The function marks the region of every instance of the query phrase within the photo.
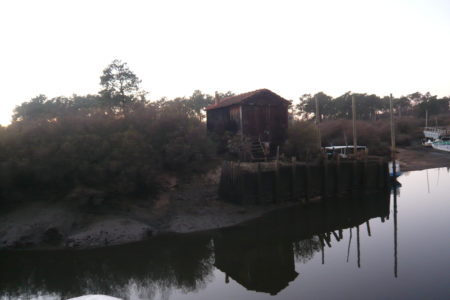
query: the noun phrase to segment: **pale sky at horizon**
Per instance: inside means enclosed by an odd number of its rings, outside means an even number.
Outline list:
[[[103,69],[115,58],[125,61],[142,81],[142,88],[149,92],[150,100],[156,100],[164,96],[171,98],[190,95],[196,89],[212,94],[216,91],[231,91],[240,93],[265,87],[288,99],[297,101],[302,94],[322,91],[332,96],[338,96],[348,91],[399,96],[419,91],[423,93],[428,91],[439,96],[450,96],[450,0],[332,1],[194,1],[61,1],[10,1],[0,0],[0,48],[2,92],[0,102],[0,124],[9,124],[13,108],[41,93],[51,97],[95,93],[100,89],[99,78]]]

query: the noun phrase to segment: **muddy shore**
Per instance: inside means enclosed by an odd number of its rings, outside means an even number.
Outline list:
[[[150,238],[156,235],[167,233],[184,233],[207,230],[236,225],[245,221],[259,217],[268,212],[281,207],[280,205],[262,206],[239,206],[217,200],[217,189],[220,176],[220,168],[205,175],[194,178],[188,183],[178,184],[175,178],[167,178],[167,190],[156,199],[129,201],[126,206],[104,207],[100,205],[90,210],[80,209],[69,201],[49,202],[38,202],[19,207],[12,211],[0,213],[0,249],[52,249],[75,248],[79,249],[108,246],[134,242]],[[445,167],[450,167],[450,153],[443,152],[419,146],[398,149],[398,158],[403,172],[430,168]],[[283,204],[287,206],[294,204]]]
[[[420,145],[411,147],[403,148],[399,148],[397,153],[401,168],[401,172],[422,170],[426,169],[444,167],[450,167],[450,152],[447,152],[436,150],[430,147],[426,147]]]

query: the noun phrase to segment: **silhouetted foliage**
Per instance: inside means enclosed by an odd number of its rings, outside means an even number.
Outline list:
[[[20,115],[14,123],[0,132],[0,176],[2,180],[0,184],[4,197],[25,196],[28,192],[32,193],[36,189],[52,192],[68,193],[78,187],[92,188],[106,191],[110,196],[143,195],[155,193],[158,189],[157,178],[160,173],[165,171],[190,172],[202,171],[205,161],[211,160],[215,153],[214,144],[207,138],[205,126],[198,118],[192,116],[187,109],[179,109],[179,103],[175,101],[166,101],[155,104],[143,104],[140,109],[129,113],[128,118],[120,118],[113,115],[105,114],[96,106],[79,108],[80,96],[68,99],[62,111],[43,113],[39,106],[46,108],[58,104],[58,98],[37,102],[33,98],[32,103],[39,115]],[[21,108],[28,106],[24,103]]]
[[[34,199],[38,197],[63,198],[80,189],[101,190],[106,199],[118,199],[131,196],[145,197],[156,193],[160,187],[158,179],[161,174],[176,171],[178,176],[204,171],[215,156],[215,144],[206,136],[206,125],[201,121],[202,107],[210,102],[213,97],[197,91],[188,99],[161,100],[157,102],[149,102],[143,98],[136,97],[138,79],[125,65],[115,60],[103,73],[102,82],[105,88],[100,95],[95,95],[48,98],[44,95],[40,95],[16,107],[11,125],[0,130],[0,200],[14,201],[18,199]],[[113,102],[105,102],[105,97],[109,98]]]
[[[108,67],[104,69],[102,76],[100,78],[100,83],[103,88],[100,92],[101,98],[108,107],[112,108],[116,111],[127,113],[133,103],[134,104],[139,101],[145,101],[145,92],[140,90],[139,85],[142,81],[128,68],[127,64],[119,60],[114,60]]]
[[[283,152],[289,157],[296,157],[301,160],[309,159],[315,156],[320,152],[319,145],[318,137],[318,133],[316,125],[308,121],[302,121],[294,120],[289,126],[288,133],[288,137],[286,142],[283,148]]]
[[[360,120],[377,120],[389,113],[389,97],[382,97],[372,94],[346,93],[334,99],[322,92],[320,92],[314,95],[306,94],[300,97],[300,103],[296,105],[297,115],[303,118],[310,119],[315,118],[316,110],[315,98],[317,98],[320,116],[320,120],[345,119],[352,119],[352,97],[355,97],[356,114],[356,118]],[[449,104],[450,98],[446,97],[440,98],[433,96],[429,93],[423,94],[417,92],[412,94],[393,99],[394,113],[398,116],[413,116],[424,117],[426,110],[430,116],[449,112]]]

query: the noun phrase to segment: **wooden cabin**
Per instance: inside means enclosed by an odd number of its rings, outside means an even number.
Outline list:
[[[206,107],[207,117],[207,131],[221,135],[226,131],[236,134],[238,133],[251,140],[269,144],[272,150],[281,145],[285,142],[287,136],[288,122],[288,107],[291,102],[287,100],[267,89],[266,88],[242,94],[221,99],[216,99],[215,103]]]

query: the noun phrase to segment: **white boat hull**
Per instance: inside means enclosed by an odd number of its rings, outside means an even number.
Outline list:
[[[443,151],[450,152],[450,143],[442,143],[436,142],[438,143],[433,143],[432,146],[434,149]]]

